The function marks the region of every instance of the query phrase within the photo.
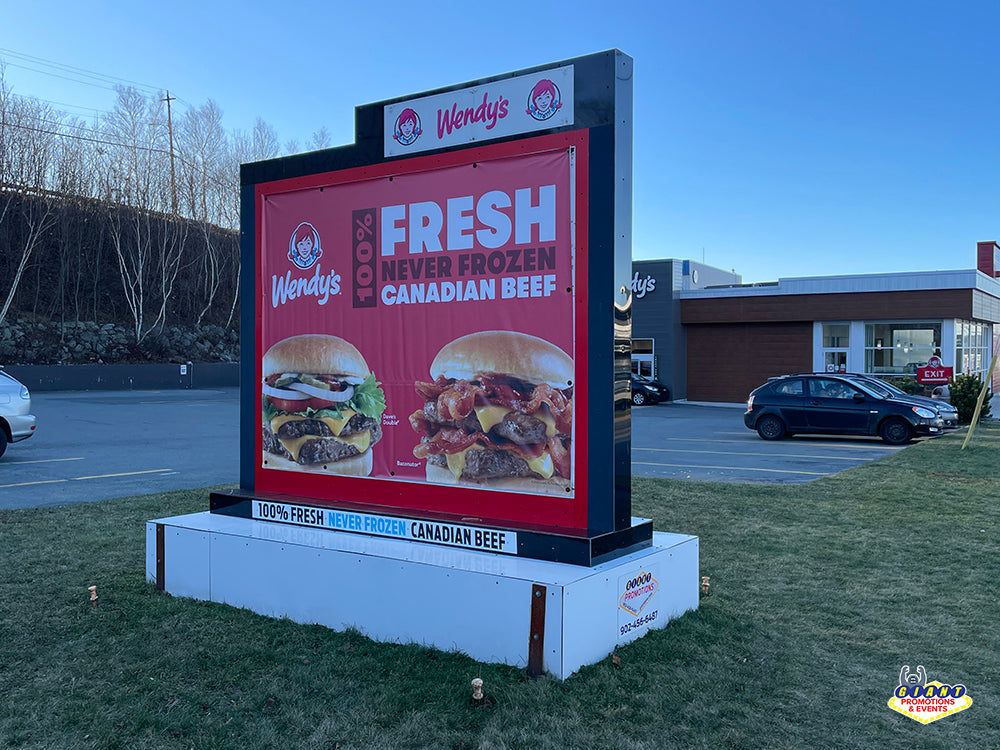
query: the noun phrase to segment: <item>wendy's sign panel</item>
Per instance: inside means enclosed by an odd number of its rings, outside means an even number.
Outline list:
[[[429,150],[468,144],[571,125],[574,121],[574,66],[564,66],[542,72],[487,83],[455,91],[408,100],[388,105],[384,108],[384,156],[409,155]]]
[[[241,488],[233,493],[212,493],[213,512],[344,530],[337,519],[361,519],[346,531],[377,535],[382,527],[417,529],[414,541],[455,545],[455,539],[505,539],[503,552],[590,565],[651,543],[651,523],[631,518],[629,391],[631,291],[631,59],[617,50],[357,108],[356,144],[242,166],[242,236]],[[282,511],[255,516],[259,508]]]
[[[425,162],[384,175],[353,171],[318,174],[306,182],[260,185],[259,312],[260,454],[256,488],[328,500],[372,501],[396,507],[483,516],[502,521],[578,528],[586,526],[586,492],[577,492],[574,409],[586,371],[585,350],[577,348],[577,235],[584,227],[574,223],[579,149],[587,140],[538,137],[512,155],[503,145],[464,154],[461,162],[432,168]]]

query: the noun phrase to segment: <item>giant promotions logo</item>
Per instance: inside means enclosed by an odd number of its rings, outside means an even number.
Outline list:
[[[938,681],[928,682],[926,670],[921,666],[911,673],[909,666],[903,666],[900,673],[899,681],[892,698],[887,702],[890,708],[923,724],[927,724],[969,708],[972,704],[972,700],[967,693],[966,686],[961,684],[944,684]]]

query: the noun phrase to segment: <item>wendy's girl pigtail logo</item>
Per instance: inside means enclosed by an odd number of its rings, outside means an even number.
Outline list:
[[[536,83],[529,94],[528,99],[526,113],[536,120],[545,121],[552,117],[562,106],[562,99],[558,88],[550,79],[542,79]]]
[[[406,108],[400,114],[395,122],[393,138],[402,145],[410,145],[414,143],[422,133],[419,115],[411,108]]]
[[[301,222],[290,237],[288,259],[297,267],[304,270],[312,267],[323,254],[318,233],[314,227],[308,222]]]

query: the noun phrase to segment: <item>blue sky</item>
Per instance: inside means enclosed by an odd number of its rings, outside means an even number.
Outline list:
[[[747,283],[790,276],[918,271],[975,267],[975,242],[1000,239],[1000,92],[995,31],[1000,25],[1000,2],[972,0],[945,5],[918,0],[712,0],[652,3],[440,2],[187,2],[163,3],[50,1],[42,5],[0,0],[0,57],[8,62],[6,77],[14,92],[49,100],[76,114],[111,109],[115,97],[104,81],[96,86],[27,70],[44,66],[8,54],[26,55],[170,91],[185,106],[217,101],[228,129],[250,129],[258,115],[277,129],[280,140],[304,142],[325,126],[336,146],[354,141],[354,106],[617,47],[635,59],[633,255],[637,258],[689,258],[741,273]]]

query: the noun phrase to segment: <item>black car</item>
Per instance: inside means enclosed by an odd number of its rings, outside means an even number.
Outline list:
[[[954,429],[958,427],[958,416],[957,409],[946,401],[906,393],[891,383],[870,376],[858,374],[850,374],[846,376],[866,383],[878,393],[880,388],[888,391],[893,398],[907,399],[921,404],[938,412],[942,418],[946,429]]]
[[[745,426],[755,430],[764,440],[775,440],[797,433],[880,436],[885,442],[895,445],[905,444],[915,436],[941,434],[944,422],[936,410],[912,400],[893,397],[884,397],[861,381],[838,375],[813,374],[784,376],[771,379],[750,394],[744,416]]]
[[[839,373],[839,376],[861,382],[878,395],[884,398],[896,398],[915,402],[935,411],[941,416],[945,429],[956,429],[958,425],[958,414],[956,408],[946,401],[907,393],[891,383],[872,376],[858,373]],[[814,373],[799,373],[799,375],[825,375],[825,373],[816,372]]]
[[[648,380],[633,373],[631,375],[631,399],[633,404],[638,406],[650,403],[658,403],[669,400],[670,396],[670,391],[668,387],[654,380]]]

